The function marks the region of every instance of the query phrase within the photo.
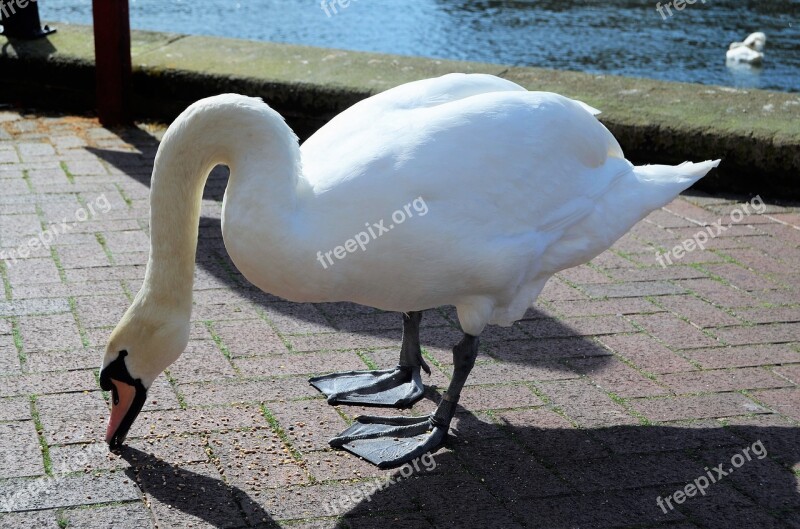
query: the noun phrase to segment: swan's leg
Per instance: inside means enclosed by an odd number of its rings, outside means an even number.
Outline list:
[[[310,384],[326,395],[330,404],[354,404],[403,408],[411,406],[423,396],[424,388],[421,379],[420,368],[430,375],[430,367],[423,361],[419,338],[419,328],[422,312],[403,313],[403,337],[399,365],[393,369],[373,371],[355,371],[331,374],[309,379]]]
[[[330,441],[331,446],[345,449],[382,468],[392,468],[413,460],[438,447],[444,440],[455,412],[461,391],[474,365],[478,351],[479,337],[465,334],[463,340],[453,348],[454,372],[450,384],[435,412],[429,417],[384,417],[362,416],[357,418],[356,422],[338,436]]]

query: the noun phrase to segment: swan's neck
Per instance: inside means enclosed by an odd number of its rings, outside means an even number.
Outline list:
[[[226,95],[203,100],[189,107],[168,129],[157,152],[152,176],[150,225],[151,249],[143,286],[139,294],[141,300],[171,308],[189,317],[192,303],[191,297],[202,195],[208,175],[216,165],[226,164],[231,171],[225,200],[230,200],[233,193],[237,198],[237,205],[246,211],[261,212],[277,224],[294,208],[299,166],[299,149],[296,137],[278,114],[259,101],[241,96]]]

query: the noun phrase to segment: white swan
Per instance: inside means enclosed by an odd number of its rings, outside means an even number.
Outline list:
[[[743,63],[753,65],[757,65],[762,64],[764,58],[764,54],[749,47],[744,45],[730,48],[726,53],[726,62],[730,64]]]
[[[762,32],[753,32],[742,42],[734,42],[730,44],[729,49],[726,53],[726,61],[729,63],[741,63],[757,65],[762,63],[764,58],[763,52],[766,42],[766,35]]]
[[[760,52],[764,50],[766,42],[766,37],[765,33],[761,32],[752,33],[744,40],[743,45]]]
[[[333,442],[382,466],[399,465],[437,446],[444,437],[461,390],[477,355],[478,337],[488,323],[507,325],[522,317],[553,273],[585,262],[602,252],[650,211],[664,205],[718,164],[718,160],[675,166],[634,166],[625,159],[619,144],[586,105],[552,93],[529,92],[514,83],[491,76],[454,74],[404,85],[362,101],[333,119],[300,147],[294,134],[275,111],[258,99],[232,94],[203,99],[186,109],[167,130],[156,156],[151,187],[151,249],[143,286],[108,341],[100,384],[114,395],[106,440],[113,446],[123,441],[155,378],[181,354],[188,341],[200,201],[207,175],[216,164],[228,164],[231,173],[223,204],[222,228],[225,245],[235,264],[252,283],[266,291],[297,302],[349,301],[406,314],[400,366],[387,371],[346,373],[311,380],[335,401],[409,406],[421,395],[419,336],[420,310],[454,304],[465,337],[454,349],[455,370],[451,384],[435,414],[423,419],[362,418]],[[319,256],[374,226],[374,232],[385,218],[384,233],[325,266]],[[409,218],[388,231],[391,215],[416,201],[427,209],[405,210]]]

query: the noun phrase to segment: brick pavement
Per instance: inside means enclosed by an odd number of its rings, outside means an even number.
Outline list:
[[[252,289],[223,252],[219,223],[225,171],[212,174],[203,203],[191,343],[187,351],[155,385],[121,455],[108,454],[101,444],[108,398],[98,389],[97,370],[106,337],[139,287],[147,255],[148,182],[157,141],[144,129],[106,130],[89,118],[39,115],[0,111],[0,249],[8,257],[0,267],[3,289],[0,305],[0,513],[0,527],[95,528],[186,527],[403,528],[460,527],[626,527],[631,528],[800,527],[800,208],[769,203],[764,215],[750,216],[664,269],[654,257],[742,206],[736,199],[689,193],[656,212],[591,264],[565,271],[547,285],[537,306],[513,329],[489,328],[447,446],[436,455],[436,468],[394,482],[365,500],[358,493],[398,473],[380,471],[350,455],[328,450],[326,441],[364,409],[331,407],[305,382],[311,374],[392,364],[399,348],[400,317],[349,304],[292,304]],[[426,382],[437,387],[409,413],[428,413],[451,374],[450,348],[459,337],[452,308],[444,307],[426,316],[421,339],[434,373]],[[715,467],[761,442],[768,455],[748,461],[726,478],[664,512],[656,503]],[[26,242],[40,234],[47,245]],[[336,513],[324,505],[337,501]]]

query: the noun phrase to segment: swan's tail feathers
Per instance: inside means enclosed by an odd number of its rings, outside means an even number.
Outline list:
[[[717,159],[697,163],[685,162],[677,166],[657,165],[634,166],[634,173],[640,182],[645,186],[653,200],[653,207],[660,207],[674,199],[677,195],[705,176],[710,170],[718,166],[721,160]]]
[[[709,160],[697,163],[689,162],[685,162],[677,166],[655,165],[636,166],[633,171],[641,181],[656,184],[667,185],[671,187],[674,185],[680,187],[681,191],[689,187],[704,176],[712,169],[718,166],[721,160]]]

